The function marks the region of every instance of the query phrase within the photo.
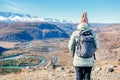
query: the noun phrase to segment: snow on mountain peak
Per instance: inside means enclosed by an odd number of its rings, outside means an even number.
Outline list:
[[[61,23],[65,22],[63,23],[68,22],[66,20],[62,20],[49,18],[45,18],[36,16],[32,16],[27,14],[22,14],[10,12],[0,12],[0,21],[13,21],[18,22],[16,21],[27,22],[61,22]]]

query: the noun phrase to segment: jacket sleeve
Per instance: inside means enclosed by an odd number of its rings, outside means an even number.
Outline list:
[[[75,38],[75,33],[74,31],[70,38],[69,42],[69,46],[67,47],[69,47],[69,51],[73,58],[74,56],[76,43]]]
[[[98,37],[96,33],[95,35],[95,39],[96,49],[100,48],[99,47]]]
[[[99,48],[98,37],[96,33],[95,34],[95,39],[94,37],[95,40],[96,50]],[[96,54],[94,54],[94,60],[96,60]]]

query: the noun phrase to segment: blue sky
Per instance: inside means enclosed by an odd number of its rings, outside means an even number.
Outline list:
[[[33,16],[39,16],[48,18],[59,19],[64,19],[68,21],[80,22],[79,21],[82,13],[86,11],[88,14],[89,22],[100,23],[120,23],[120,8],[119,3],[120,5],[120,0],[0,0],[0,11],[18,12],[20,13],[29,14]]]

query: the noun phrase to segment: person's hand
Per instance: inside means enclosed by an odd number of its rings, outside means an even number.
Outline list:
[[[88,23],[87,12],[84,12],[82,15],[81,20],[80,18],[80,23]]]

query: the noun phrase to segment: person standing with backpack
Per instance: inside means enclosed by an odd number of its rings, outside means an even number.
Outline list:
[[[73,32],[70,38],[69,43],[69,50],[71,54],[73,57],[73,65],[75,66],[76,74],[76,80],[91,80],[90,75],[91,77],[91,71],[94,64],[95,56],[95,52],[98,48],[98,45],[96,36],[95,32],[91,29],[91,25],[88,23],[87,12],[84,12],[80,20],[80,22],[77,27],[77,30]]]

